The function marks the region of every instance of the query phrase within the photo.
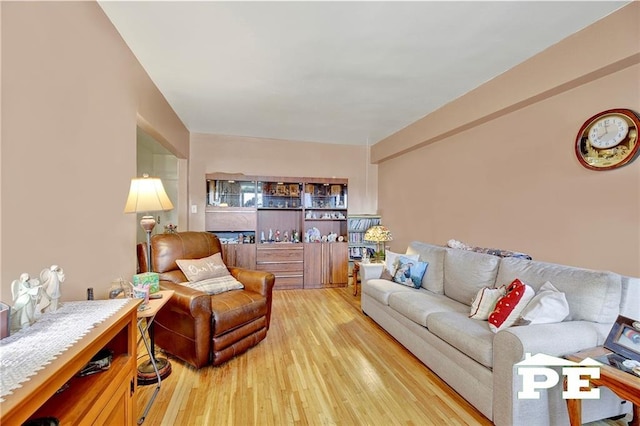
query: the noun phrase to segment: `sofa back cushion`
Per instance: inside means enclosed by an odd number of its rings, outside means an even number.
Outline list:
[[[443,247],[415,241],[409,244],[406,253],[410,255],[419,255],[419,260],[428,263],[427,270],[422,279],[422,287],[436,294],[444,294],[444,258],[447,249]]]
[[[622,276],[622,292],[620,308],[620,314],[629,318],[640,319],[640,278]]]
[[[622,286],[620,275],[605,271],[597,271],[562,265],[514,258],[506,258],[501,260],[496,285],[508,284],[517,278],[523,280],[537,292],[544,283],[548,281],[561,292],[565,293],[571,314],[564,320],[582,320],[603,323],[612,323],[616,320],[620,307]]]
[[[444,294],[450,298],[467,305],[471,306],[473,300],[481,288],[486,287],[494,288],[500,260],[501,259],[495,256],[457,249],[447,249],[444,260]]]

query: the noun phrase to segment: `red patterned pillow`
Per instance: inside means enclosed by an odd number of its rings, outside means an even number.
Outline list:
[[[505,295],[498,300],[495,308],[488,318],[490,329],[495,333],[511,326],[517,321],[522,311],[533,297],[535,293],[533,289],[516,278],[507,288]]]

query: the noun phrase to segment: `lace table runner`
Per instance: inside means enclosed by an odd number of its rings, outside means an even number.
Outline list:
[[[46,313],[31,326],[16,333],[0,341],[0,402],[15,389],[21,387],[21,383],[28,380],[84,336],[93,328],[114,314],[128,303],[130,299],[114,299],[93,301],[65,302],[58,311]]]

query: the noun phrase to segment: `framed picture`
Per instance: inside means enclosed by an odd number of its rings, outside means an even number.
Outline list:
[[[290,184],[289,187],[289,195],[293,197],[295,197],[299,196],[299,185],[297,184]]]
[[[340,195],[342,191],[342,186],[340,185],[331,185],[330,192],[331,190],[331,195]]]
[[[640,321],[635,320],[619,315],[607,338],[604,346],[608,349],[626,358],[640,361]]]
[[[282,184],[278,184],[276,187],[276,195],[281,196],[289,195],[288,194],[288,189],[286,185]]]

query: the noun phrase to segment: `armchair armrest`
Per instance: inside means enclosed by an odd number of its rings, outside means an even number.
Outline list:
[[[211,316],[211,304],[209,295],[201,291],[168,281],[160,281],[160,288],[164,290],[174,290],[174,296],[166,303],[172,306],[172,310],[177,311],[195,318],[200,318],[207,324]]]
[[[272,292],[275,282],[275,277],[272,273],[245,269],[234,267],[230,267],[229,269],[232,275],[240,282],[244,285],[246,289],[256,292],[266,297],[267,312],[266,317],[266,326],[269,330],[272,305]]]
[[[266,297],[270,297],[271,292],[275,281],[275,276],[269,272],[257,271],[234,267],[229,267],[231,275],[244,285],[246,289],[256,292]]]

